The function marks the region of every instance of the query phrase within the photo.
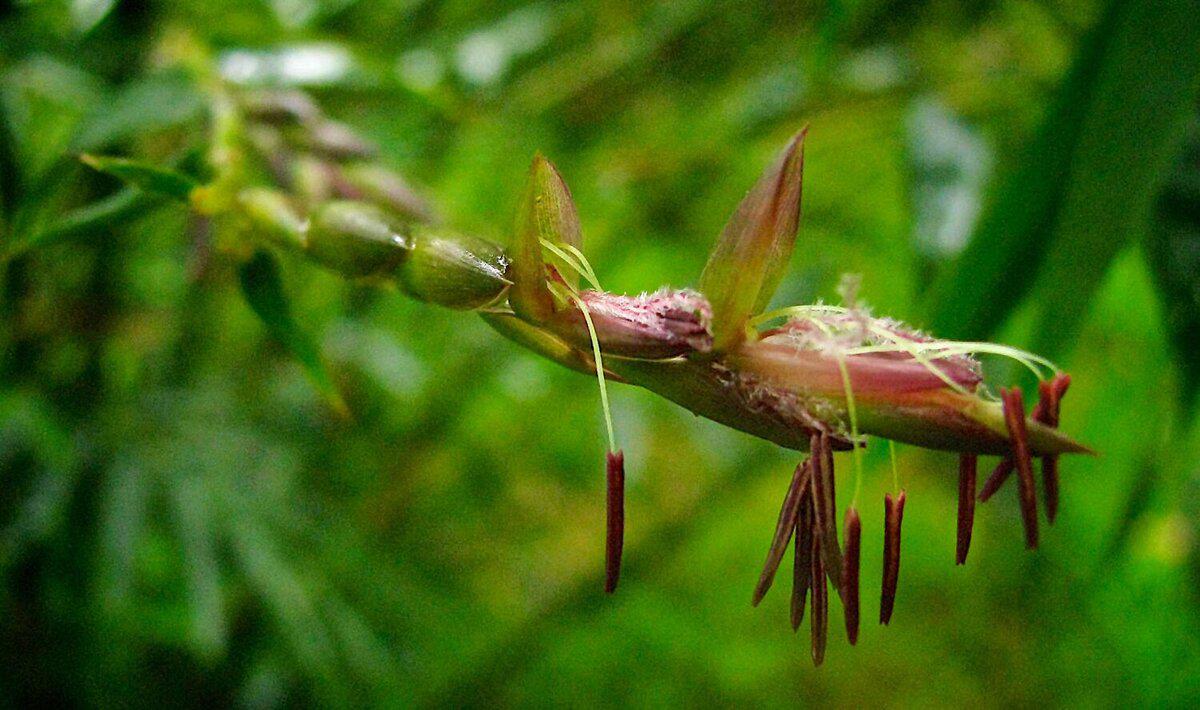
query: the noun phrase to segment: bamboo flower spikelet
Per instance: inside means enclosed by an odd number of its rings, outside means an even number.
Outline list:
[[[765,310],[789,263],[800,227],[805,131],[795,134],[732,213],[694,290],[668,287],[638,297],[605,292],[585,254],[579,217],[568,186],[553,165],[539,154],[533,160],[507,248],[451,229],[403,178],[375,163],[375,149],[348,127],[327,119],[309,96],[293,92],[241,90],[209,78],[212,114],[208,181],[123,159],[85,156],[86,162],[142,188],[177,198],[222,232],[217,247],[238,263],[249,304],[302,362],[335,407],[341,401],[315,350],[297,335],[279,288],[276,264],[280,251],[313,261],[348,278],[390,283],[418,301],[477,313],[498,333],[554,362],[596,378],[607,430],[605,592],[618,587],[625,525],[625,456],[614,434],[606,389],[611,381],[642,387],[711,420],[802,453],[787,487],[752,601],[757,606],[770,589],[789,545],[794,549],[790,614],[793,630],[810,618],[812,660],[819,666],[825,655],[831,587],[843,607],[848,641],[857,642],[860,618],[862,450],[879,439],[897,442],[959,454],[956,563],[966,562],[975,512],[977,459],[996,455],[1001,461],[984,485],[979,501],[994,495],[1015,471],[1026,546],[1036,547],[1039,537],[1033,457],[1042,459],[1043,505],[1051,523],[1058,508],[1058,456],[1090,451],[1059,431],[1060,406],[1070,378],[1042,358],[1003,345],[940,340],[891,319],[876,317],[847,288],[842,305],[811,305]],[[905,494],[896,476],[884,498],[880,623],[890,623],[897,594]],[[1037,407],[1027,416],[1019,387],[1001,388],[996,398],[985,387],[978,355],[1006,356],[1034,372],[1040,381]],[[835,452],[850,453],[852,476],[838,482]],[[838,485],[848,506],[839,516]]]

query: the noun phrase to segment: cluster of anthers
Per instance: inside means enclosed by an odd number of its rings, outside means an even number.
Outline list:
[[[91,164],[149,190],[163,184],[200,214],[222,216],[253,249],[232,248],[237,258],[272,259],[276,249],[300,255],[350,278],[391,282],[410,297],[446,307],[477,312],[500,334],[550,360],[597,378],[608,432],[605,590],[616,590],[623,547],[625,460],[614,435],[606,390],[608,380],[643,387],[711,420],[806,454],[791,479],[753,600],[757,606],[770,587],[789,543],[794,541],[791,621],[797,628],[811,603],[812,656],[820,664],[827,638],[829,585],[841,599],[851,644],[858,634],[861,524],[857,503],[862,485],[862,451],[871,435],[890,441],[901,442],[960,454],[957,563],[965,562],[971,541],[978,455],[1002,457],[978,498],[987,500],[1016,472],[1027,547],[1039,541],[1033,458],[1041,458],[1046,513],[1052,522],[1058,506],[1058,455],[1090,451],[1058,431],[1059,409],[1070,379],[1042,357],[992,343],[947,341],[929,337],[891,320],[875,318],[855,302],[853,283],[842,292],[846,306],[813,305],[764,310],[787,269],[799,226],[805,132],[796,134],[732,213],[694,290],[667,289],[637,297],[607,293],[583,253],[580,223],[572,197],[558,171],[541,156],[535,157],[508,248],[433,223],[431,212],[399,176],[372,162],[373,148],[328,119],[303,95],[218,90],[213,110],[213,181],[202,186],[123,159],[88,159]],[[897,479],[884,499],[884,559],[880,622],[890,621],[898,582],[905,493]],[[1010,387],[994,398],[983,385],[979,354],[1011,358],[1038,375],[1040,400],[1027,417],[1019,387]],[[853,452],[854,492],[838,537],[833,451]]]
[[[809,456],[796,467],[782,505],[764,567],[754,591],[752,603],[757,606],[768,592],[790,541],[795,540],[790,612],[793,631],[801,625],[810,588],[811,592],[812,658],[817,665],[823,661],[828,625],[827,579],[843,603],[847,638],[852,646],[857,640],[860,614],[859,583],[861,520],[857,507],[862,471],[859,451],[867,443],[859,434],[852,381],[843,374],[845,396],[849,406],[848,423],[835,418],[811,427]],[[774,340],[800,350],[816,350],[836,359],[844,374],[857,358],[873,358],[903,366],[917,365],[962,394],[973,394],[982,388],[981,368],[973,353],[990,352],[1009,356],[1028,366],[1040,379],[1052,365],[1029,354],[996,345],[933,340],[892,321],[872,318],[860,310],[818,306],[790,310],[804,314],[763,335],[766,342]],[[1026,545],[1033,549],[1038,543],[1038,521],[1033,468],[1020,387],[1000,390],[1000,402],[1011,444],[978,495],[985,502],[1017,471]],[[906,492],[894,478],[893,491],[884,495],[883,570],[879,622],[888,625],[894,608],[900,565],[900,542]],[[959,472],[956,564],[965,564],[971,542],[976,500],[977,452],[959,453]],[[835,469],[833,450],[852,449],[856,468],[853,498],[843,517],[841,546],[837,538]],[[1031,417],[1047,427],[1057,427],[1060,402],[1069,384],[1069,376],[1054,370],[1038,383],[1040,397]],[[1058,454],[1041,456],[1046,516],[1053,523],[1058,503]],[[889,441],[894,468],[894,443]]]

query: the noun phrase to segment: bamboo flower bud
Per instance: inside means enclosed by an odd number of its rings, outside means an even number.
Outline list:
[[[352,200],[356,198],[344,194],[338,195],[334,183],[335,169],[327,162],[310,154],[303,154],[296,157],[289,167],[287,181],[292,191],[303,204],[313,206],[338,198]]]
[[[806,129],[796,134],[739,205],[724,229],[701,275],[700,288],[712,304],[714,349],[725,350],[740,342],[745,332],[744,327],[748,319],[765,308],[787,268],[799,226],[803,163],[803,151]]]
[[[594,328],[605,352],[624,357],[656,359],[706,352],[711,348],[712,338],[708,329],[709,313],[707,301],[696,292],[685,290],[662,289],[654,293],[634,297],[589,290],[580,293],[580,301],[588,310]],[[580,348],[590,348],[589,331],[582,311],[575,307],[556,312],[548,325],[565,340]]]
[[[292,128],[285,133],[292,142],[323,157],[336,161],[375,158],[378,152],[377,147],[364,139],[346,125],[335,121],[323,120]]]
[[[324,204],[313,211],[306,241],[306,251],[310,257],[325,266],[350,277],[361,277],[391,273],[407,256],[413,244],[408,233],[376,207],[365,203],[345,201],[336,201]]]
[[[495,302],[504,296],[510,283],[507,278],[508,260],[500,246],[486,240],[441,229],[399,224],[377,207],[361,202],[335,201],[316,208],[307,233],[306,251],[311,258],[349,277],[391,277],[406,294],[416,299],[455,309],[475,309]]]
[[[342,167],[339,172],[339,188],[351,190],[355,194],[346,196],[372,202],[394,212],[399,218],[420,222],[433,222],[434,214],[431,206],[404,178],[392,170],[370,163],[357,163]]]
[[[265,123],[275,125],[299,124],[317,120],[322,113],[311,97],[301,91],[291,90],[258,90],[244,93],[241,98],[243,109],[250,118]]]
[[[264,188],[249,188],[239,193],[237,199],[243,215],[248,219],[258,234],[282,248],[299,251],[304,249],[305,245],[307,226],[294,209],[288,197],[282,193]]]
[[[455,233],[439,228],[412,226],[408,232],[409,255],[394,275],[401,289],[411,297],[453,309],[475,309],[492,304],[503,298],[511,284],[507,277],[508,259],[501,247],[495,243],[473,236]]]
[[[544,249],[546,243],[577,249],[581,248],[581,235],[578,215],[569,190],[555,167],[539,154],[531,164],[528,179],[516,217],[514,228],[512,279],[514,283],[509,303],[517,315],[533,323],[544,323],[552,317],[559,307],[548,286],[546,261]],[[560,279],[573,288],[579,277],[569,269],[560,271],[556,270]]]

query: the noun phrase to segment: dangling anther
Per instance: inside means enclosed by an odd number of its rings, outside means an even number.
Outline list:
[[[826,573],[821,547],[821,543],[818,536],[814,536],[812,543],[811,562],[812,597],[811,633],[812,649],[812,659],[815,666],[820,666],[823,662],[827,638],[828,616],[828,590],[825,579]]]
[[[901,531],[906,492],[901,490],[894,500],[890,494],[885,494],[885,527],[883,573],[880,612],[880,623],[884,625],[889,623],[893,611],[898,582],[900,559],[900,547]]]
[[[801,501],[799,513],[795,522],[793,580],[790,604],[790,620],[793,631],[797,630],[803,620],[808,591],[811,584],[814,533],[813,529],[814,521],[813,498],[811,494],[804,496]]]
[[[1026,546],[1030,549],[1036,548],[1038,543],[1037,505],[1032,465],[1029,451],[1022,395],[1019,386],[1007,390],[1001,389],[1004,414],[1012,446],[1012,455],[1019,477],[1019,496],[1025,533]]]
[[[1011,457],[1005,457],[1000,461],[986,480],[979,494],[978,499],[981,502],[985,502],[997,492],[1009,478],[1015,469],[1014,463]]]
[[[847,637],[851,646],[856,644],[859,627],[859,582],[861,535],[861,522],[859,514],[853,506],[846,510],[844,535],[845,545],[842,568],[841,588]]]
[[[794,531],[803,500],[808,494],[811,475],[811,461],[807,459],[796,467],[790,484],[782,505],[774,534],[764,566],[752,597],[752,605],[757,607],[771,586],[777,570]]]
[[[623,545],[624,521],[624,492],[625,476],[623,451],[607,452],[606,478],[607,484],[605,592],[610,594],[615,591],[619,579]]]
[[[975,454],[965,454],[960,454],[959,465],[959,477],[956,558],[956,565],[965,565],[972,537],[975,506],[975,494],[977,471],[977,458]]]
[[[1039,401],[1037,409],[1040,416],[1038,420],[1050,427],[1057,428],[1059,424],[1059,419],[1061,399],[1070,384],[1070,375],[1060,374],[1048,381],[1039,383]],[[1049,455],[1042,458],[1043,487],[1048,521],[1053,524],[1057,513],[1059,492],[1058,455]]]
[[[823,432],[814,432],[810,440],[811,459],[813,463],[812,482],[816,525],[815,536],[818,541],[822,556],[823,568],[834,588],[840,590],[841,556],[837,538],[836,506],[832,452],[828,435]]]

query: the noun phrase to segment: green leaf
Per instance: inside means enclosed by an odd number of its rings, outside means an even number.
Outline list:
[[[166,196],[187,203],[192,193],[200,184],[192,178],[182,173],[131,159],[84,154],[80,157],[84,163],[97,170],[114,176],[148,193]]]
[[[21,253],[37,247],[43,247],[74,236],[135,219],[161,203],[161,198],[133,188],[125,188],[107,197],[74,210],[41,231],[17,243],[9,245],[3,253],[3,258],[12,258]]]
[[[316,345],[294,319],[283,286],[276,260],[268,251],[260,250],[248,261],[239,267],[239,277],[244,296],[251,307],[274,337],[298,360],[329,405],[340,415],[348,415],[348,409],[341,395],[329,374]]]
[[[123,87],[82,123],[71,149],[78,152],[99,150],[118,142],[179,126],[200,118],[204,111],[203,99],[189,79],[181,73],[164,73],[136,80]]]
[[[726,349],[742,339],[746,321],[765,308],[789,265],[799,224],[801,198],[805,129],[796,134],[739,205],[727,223],[701,275],[700,289],[710,302],[713,314],[714,351]]]
[[[534,158],[515,224],[515,240],[510,273],[514,284],[510,293],[510,304],[519,315],[535,322],[543,322],[554,313],[554,301],[547,285],[543,240],[556,245],[567,245],[577,250],[581,247],[581,232],[578,215],[569,190],[555,167],[540,154]],[[579,274],[560,260],[558,269],[563,279],[573,286],[577,285]]]
[[[1171,178],[1159,196],[1153,228],[1146,245],[1146,251],[1162,301],[1170,339],[1182,377],[1182,404],[1189,410],[1195,407],[1196,395],[1200,388],[1200,258],[1200,119],[1194,121],[1184,152]]]
[[[0,75],[0,102],[12,141],[13,156],[25,189],[31,189],[41,181],[53,167],[63,159],[82,122],[100,102],[103,94],[100,84],[93,76],[77,68],[46,56],[37,55],[14,66]],[[6,175],[5,181],[17,177]]]
[[[1082,45],[1026,158],[1002,186],[962,257],[932,288],[932,330],[946,337],[983,338],[992,333],[1032,289],[1037,295],[1037,348],[1051,353],[1072,339],[1093,294],[1116,254],[1145,232],[1152,200],[1200,88],[1200,3],[1191,0],[1113,2]]]

